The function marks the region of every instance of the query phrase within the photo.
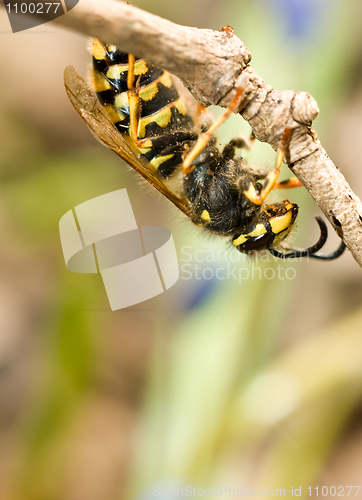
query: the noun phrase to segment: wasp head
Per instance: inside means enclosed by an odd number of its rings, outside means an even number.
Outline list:
[[[298,213],[298,206],[287,201],[274,205],[263,205],[261,212],[254,217],[251,223],[246,226],[241,233],[235,236],[232,241],[233,245],[241,252],[246,253],[267,249],[282,241],[290,232]]]
[[[267,249],[273,256],[281,259],[303,257],[310,257],[325,260],[333,260],[339,257],[344,251],[346,246],[342,240],[339,246],[334,252],[328,253],[316,253],[323,247],[327,240],[328,234],[327,227],[323,219],[318,216],[316,218],[321,232],[320,237],[315,244],[305,249],[298,249],[286,246],[280,246],[289,253],[278,251],[275,247],[289,234],[293,225],[298,212],[298,205],[285,201],[280,204],[272,205],[264,205],[261,212],[256,216],[250,224],[246,226],[242,233],[235,236],[232,241],[235,247],[241,252],[249,254],[256,251]]]

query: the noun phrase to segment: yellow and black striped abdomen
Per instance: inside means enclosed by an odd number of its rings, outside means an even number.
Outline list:
[[[181,155],[184,151],[186,143],[190,146],[197,137],[194,131],[195,126],[183,99],[179,94],[168,72],[149,63],[142,59],[135,58],[134,67],[134,81],[139,97],[139,116],[137,134],[139,139],[151,139],[151,147],[146,146],[142,149],[136,148],[163,177],[168,177],[173,173],[176,167],[182,163]],[[96,39],[92,39],[93,70],[92,74],[93,86],[98,98],[106,110],[113,123],[120,132],[129,134],[130,120],[130,114],[127,82],[129,58],[128,54],[122,52],[112,45],[106,45]]]

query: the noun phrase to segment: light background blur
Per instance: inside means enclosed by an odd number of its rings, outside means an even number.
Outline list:
[[[30,31],[12,34],[4,9],[0,9],[1,78],[0,163],[0,500],[102,500],[153,498],[152,487],[241,488],[284,488],[289,499],[292,487],[301,489],[303,499],[309,497],[308,487],[328,486],[326,498],[333,496],[333,487],[362,484],[362,272],[348,253],[335,262],[280,262],[279,278],[269,279],[278,264],[251,262],[238,255],[231,267],[244,270],[243,279],[217,280],[214,272],[229,262],[207,262],[208,251],[228,250],[227,243],[201,235],[169,203],[149,189],[116,156],[96,142],[68,102],[63,85],[63,69],[71,63],[85,76],[91,63],[84,38],[46,24]],[[362,191],[360,148],[362,137],[362,3],[358,0],[207,0],[174,2],[139,0],[133,4],[181,24],[217,29],[230,24],[252,53],[252,67],[276,89],[308,90],[318,101],[321,112],[314,125],[326,150],[359,195]],[[71,208],[98,195],[126,187],[139,225],[165,225],[172,230],[181,265],[181,279],[172,289],[151,301],[111,313],[100,276],[73,274],[65,268],[58,233],[59,218]],[[302,206],[294,243],[306,247],[317,239],[318,231],[314,216],[319,211],[304,189],[281,194]],[[275,155],[267,145],[257,144],[248,161],[272,166]],[[247,128],[240,117],[232,117],[219,135],[224,142]],[[338,238],[331,233],[328,251],[338,246]],[[194,278],[186,280],[190,267]]]

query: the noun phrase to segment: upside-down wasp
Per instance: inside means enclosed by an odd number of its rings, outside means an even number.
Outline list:
[[[189,105],[168,72],[139,58],[121,51],[115,46],[91,39],[91,50],[93,61],[91,80],[99,102],[73,68],[67,68],[65,79],[68,95],[77,111],[100,140],[115,152],[190,218],[193,223],[204,228],[217,235],[229,237],[233,245],[241,252],[249,254],[267,248],[272,255],[283,259],[307,256],[330,261],[342,254],[345,248],[343,241],[337,250],[329,254],[317,253],[325,244],[327,237],[327,226],[320,217],[316,217],[321,233],[319,240],[311,247],[301,250],[288,246],[284,240],[290,232],[298,213],[298,205],[286,200],[270,205],[264,203],[272,189],[298,187],[302,183],[295,177],[283,182],[277,182],[291,132],[287,126],[281,138],[274,169],[267,172],[250,168],[242,158],[234,154],[236,149],[250,146],[255,138],[246,139],[240,136],[231,140],[221,151],[217,145],[214,132],[238,106],[243,89],[239,89],[233,101],[219,119],[213,122],[207,113]],[[178,187],[170,188],[170,180],[179,179]]]

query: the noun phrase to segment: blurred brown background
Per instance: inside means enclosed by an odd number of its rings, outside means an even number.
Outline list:
[[[212,259],[220,251],[232,252],[226,243],[198,233],[168,202],[148,188],[116,156],[96,142],[68,102],[63,85],[63,69],[71,63],[85,76],[91,62],[84,37],[46,25],[13,35],[4,9],[0,9],[1,70],[0,173],[0,500],[105,500],[153,497],[153,488],[211,487],[285,489],[285,498],[291,498],[291,487],[300,488],[304,499],[326,485],[325,498],[333,496],[333,486],[361,485],[362,451],[362,289],[361,270],[348,253],[335,262],[251,262],[243,257]],[[317,99],[321,112],[314,125],[325,148],[358,194],[362,192],[362,178],[359,152],[362,135],[362,4],[357,0],[247,0],[166,2],[139,0],[136,5],[181,24],[216,29],[229,24],[252,52],[252,65],[268,83],[279,89],[307,90]],[[180,260],[181,278],[171,290],[150,301],[111,313],[100,276],[70,273],[64,265],[57,224],[64,213],[86,200],[126,186],[139,225],[164,225],[172,230]],[[309,195],[302,189],[284,194],[301,206],[295,244],[308,247],[319,233],[313,216],[319,212]],[[273,166],[274,154],[268,146],[259,143],[248,157],[250,162]],[[232,117],[220,133],[223,142],[247,128],[240,117]],[[214,272],[228,267],[246,270],[240,279],[217,279]],[[339,242],[332,233],[327,248],[333,250]],[[270,278],[279,265],[279,277]],[[160,496],[172,499],[171,491]]]

